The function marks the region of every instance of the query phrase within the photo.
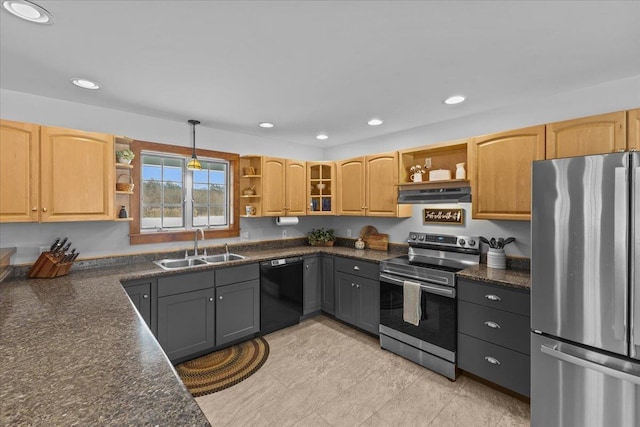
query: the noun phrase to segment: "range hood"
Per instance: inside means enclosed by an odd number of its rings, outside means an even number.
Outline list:
[[[471,202],[471,190],[468,181],[458,182],[446,182],[441,183],[435,182],[416,184],[403,185],[399,186],[398,204],[439,204],[450,203]]]

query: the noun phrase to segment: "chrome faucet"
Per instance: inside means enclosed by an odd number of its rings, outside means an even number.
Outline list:
[[[197,228],[196,230],[195,228],[194,243],[194,256],[198,256],[198,230],[200,233],[203,241],[205,239],[204,230],[201,228]],[[205,247],[204,254],[206,257],[206,249]]]
[[[225,254],[228,258],[229,254],[229,248],[228,243],[225,243]]]

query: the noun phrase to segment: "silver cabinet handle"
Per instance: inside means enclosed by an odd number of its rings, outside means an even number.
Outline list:
[[[358,266],[354,266],[353,269],[357,271],[361,270],[360,269]]]
[[[210,296],[209,301],[213,301],[214,299],[215,298],[211,297]]]
[[[144,299],[147,299],[148,297],[147,293],[146,295],[145,293],[143,296]]]
[[[361,286],[358,284],[356,284],[356,288],[359,288]]]
[[[485,358],[484,358],[487,362],[492,364],[495,365],[499,365],[501,364],[500,361],[494,358],[489,356],[485,356]]]
[[[310,265],[306,265],[306,269],[309,269],[310,267]]]
[[[33,207],[32,206],[31,211],[37,211],[37,207]]]
[[[499,296],[492,294],[489,294],[485,295],[485,298],[492,301],[501,301],[501,298]]]
[[[551,348],[545,345],[541,345],[541,352],[550,356],[568,363],[592,370],[626,381],[639,385],[640,385],[640,377],[594,362],[563,352],[554,348]]]
[[[223,296],[219,296],[219,300],[223,300]]]
[[[353,283],[351,283],[351,287],[354,287],[356,285]]]
[[[491,321],[485,321],[484,324],[489,327],[495,329],[500,329],[501,327],[500,325],[495,322]]]
[[[42,208],[43,213],[44,212],[47,212],[47,208]]]

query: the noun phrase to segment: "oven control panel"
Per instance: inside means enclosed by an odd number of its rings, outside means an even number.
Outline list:
[[[460,236],[424,233],[420,232],[410,232],[408,240],[409,245],[418,247],[423,246],[439,246],[453,248],[473,249],[478,250],[479,248],[479,238],[475,236]]]

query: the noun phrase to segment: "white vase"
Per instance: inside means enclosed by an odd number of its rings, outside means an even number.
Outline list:
[[[489,268],[502,269],[506,269],[506,255],[504,249],[499,249],[489,248],[487,255],[487,265]]]
[[[126,159],[118,157],[117,159],[117,163],[124,164],[130,164],[132,160],[130,159]]]
[[[455,175],[456,179],[466,179],[465,163],[459,163],[457,164],[456,165],[456,171]]]

